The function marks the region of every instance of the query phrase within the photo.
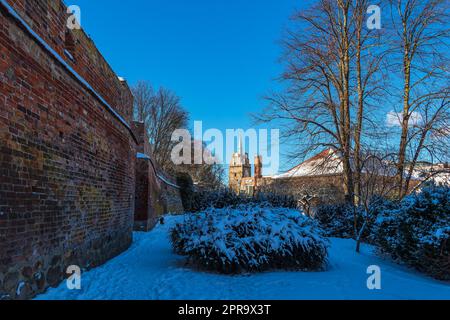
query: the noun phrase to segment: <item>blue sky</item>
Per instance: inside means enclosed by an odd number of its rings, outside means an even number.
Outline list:
[[[249,128],[253,126],[249,113],[261,111],[264,106],[263,95],[278,86],[275,78],[280,74],[282,67],[278,61],[281,54],[279,42],[293,12],[305,3],[298,0],[189,0],[131,0],[126,2],[118,0],[106,1],[76,0],[67,0],[66,4],[80,6],[82,26],[91,37],[117,74],[127,79],[130,85],[134,85],[138,80],[148,80],[156,87],[164,86],[173,90],[182,98],[183,105],[190,113],[192,126],[194,120],[202,120],[204,128],[216,128],[223,130],[230,128]]]

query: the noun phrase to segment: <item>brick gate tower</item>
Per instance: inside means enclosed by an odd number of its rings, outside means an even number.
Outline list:
[[[229,185],[230,189],[236,191],[234,192],[239,193],[240,189],[241,182],[243,178],[251,177],[251,166],[248,154],[243,152],[242,138],[240,138],[239,143],[238,152],[234,153],[232,156],[231,162],[229,168]]]

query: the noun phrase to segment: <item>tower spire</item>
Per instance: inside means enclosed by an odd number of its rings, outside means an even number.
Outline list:
[[[239,142],[238,151],[240,155],[243,155],[243,147],[242,140],[242,136],[240,133],[239,138]]]

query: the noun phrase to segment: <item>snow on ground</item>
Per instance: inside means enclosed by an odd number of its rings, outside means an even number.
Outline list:
[[[169,228],[184,217],[168,217],[165,225],[156,227],[151,233],[134,233],[134,242],[130,249],[104,265],[82,274],[82,290],[69,291],[64,282],[57,288],[49,289],[47,293],[36,297],[43,300],[80,299],[86,300],[161,299],[192,299],[196,300],[223,299],[329,299],[450,299],[450,283],[440,282],[378,257],[374,254],[372,247],[364,245],[360,254],[355,253],[353,240],[332,239],[329,270],[322,272],[271,272],[248,275],[231,276],[195,271],[184,265],[184,257],[177,256],[172,251],[168,235]],[[381,266],[382,278],[382,289],[377,291],[367,290],[367,268],[371,265]]]

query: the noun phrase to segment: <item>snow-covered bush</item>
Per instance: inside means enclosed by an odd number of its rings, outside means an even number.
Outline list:
[[[264,204],[268,204],[274,207],[287,208],[296,209],[298,205],[296,198],[294,196],[287,194],[280,194],[272,192],[259,192],[254,198],[254,203]]]
[[[236,207],[245,204],[253,204],[255,205],[268,204],[275,207],[296,208],[297,204],[293,196],[266,192],[264,193],[258,193],[254,196],[243,194],[238,195],[233,191],[229,189],[223,189],[219,190],[202,190],[193,193],[190,208],[186,211],[193,212],[199,212],[211,207],[215,208]]]
[[[386,210],[379,215],[374,228],[374,239],[382,252],[386,253],[399,260],[439,279],[450,280],[450,187],[429,187],[413,195],[406,197],[397,208]]]
[[[219,190],[201,190],[194,193],[193,196],[192,206],[189,211],[192,212],[199,212],[206,209],[210,207],[223,208],[229,206],[236,206],[245,201],[246,202],[248,201],[248,197],[240,196],[228,189],[221,189]]]
[[[171,231],[172,244],[175,251],[179,254],[188,256],[191,263],[206,269],[228,274],[233,273],[260,271],[271,269],[317,270],[325,267],[327,256],[328,240],[322,236],[322,232],[315,221],[305,216],[300,211],[283,208],[276,208],[267,206],[243,205],[235,208],[228,207],[220,209],[210,208],[198,214],[188,215],[183,223],[176,225]]]
[[[389,209],[395,208],[396,203],[381,197],[373,197],[367,207],[364,205],[357,207],[351,204],[347,204],[323,205],[318,207],[315,216],[316,219],[328,237],[349,238],[356,238],[362,229],[361,239],[365,242],[373,243],[373,226],[379,214]],[[355,228],[355,214],[356,216],[356,231]]]
[[[350,205],[346,204],[337,204],[333,205],[322,205],[318,207],[314,216],[328,237],[350,238],[354,237],[354,207]]]

